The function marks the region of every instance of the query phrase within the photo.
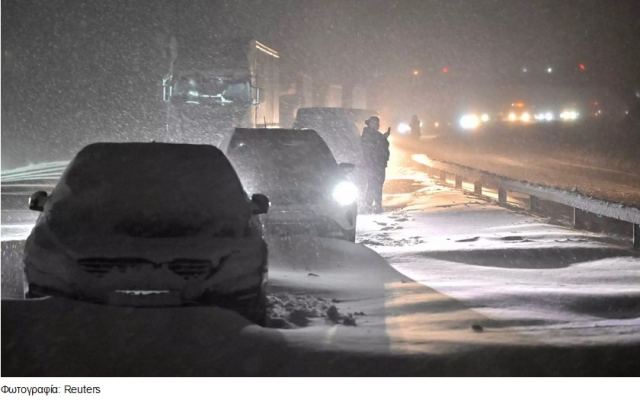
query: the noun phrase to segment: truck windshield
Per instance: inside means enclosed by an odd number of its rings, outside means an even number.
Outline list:
[[[208,76],[200,74],[181,76],[174,81],[171,98],[175,102],[183,102],[187,104],[214,104],[251,103],[251,95],[250,84],[248,80],[232,80],[224,77],[214,76]]]

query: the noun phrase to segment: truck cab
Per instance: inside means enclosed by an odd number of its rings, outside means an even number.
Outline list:
[[[166,108],[166,130],[169,137],[169,141],[218,145],[238,127],[277,127],[279,123],[279,101],[278,52],[255,40],[233,40],[212,47],[209,51],[194,52],[193,49],[187,49],[182,56],[178,47],[176,60],[162,82],[163,98]]]

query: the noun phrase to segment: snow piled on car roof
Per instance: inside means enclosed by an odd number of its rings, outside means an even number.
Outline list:
[[[244,226],[250,215],[249,204],[236,173],[222,152],[213,146],[158,143],[99,143],[86,146],[72,161],[60,180],[45,208],[49,215],[49,224],[71,232],[78,229],[102,230],[128,221],[141,226],[174,221],[183,227],[193,227],[207,222],[216,225]]]

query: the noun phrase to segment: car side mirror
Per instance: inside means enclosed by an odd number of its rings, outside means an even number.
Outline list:
[[[350,163],[341,163],[337,165],[339,166],[338,167],[345,175],[353,172],[354,171],[356,166],[354,164]]]
[[[263,214],[267,213],[270,206],[270,202],[267,196],[260,194],[253,194],[251,198],[252,212],[254,215],[259,214]]]
[[[44,210],[44,206],[48,198],[47,192],[43,191],[37,191],[30,196],[29,201],[29,209],[31,210],[38,211],[42,212]]]

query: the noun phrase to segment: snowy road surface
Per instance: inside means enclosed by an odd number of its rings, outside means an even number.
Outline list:
[[[404,375],[430,376],[503,375],[640,375],[640,259],[637,253],[597,235],[550,225],[540,218],[505,210],[437,185],[421,173],[405,168],[390,170],[384,202],[394,210],[381,215],[359,216],[358,244],[301,236],[287,240],[269,239],[270,269],[271,328],[256,327],[235,313],[214,307],[187,307],[143,309],[104,306],[61,299],[18,300],[20,289],[21,241],[2,239],[2,375],[194,376],[297,375],[379,376]]]
[[[388,260],[395,269],[416,281],[454,298],[491,319],[485,331],[504,331],[517,332],[532,340],[559,345],[572,345],[640,343],[640,254],[624,245],[611,244],[606,237],[547,224],[541,218],[513,212],[479,201],[475,198],[436,185],[427,178],[408,171],[416,194],[405,198],[402,193],[387,195],[387,203],[404,199],[403,208],[382,216],[365,216],[360,221],[359,241],[369,245]]]

